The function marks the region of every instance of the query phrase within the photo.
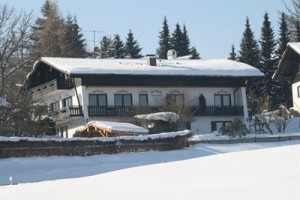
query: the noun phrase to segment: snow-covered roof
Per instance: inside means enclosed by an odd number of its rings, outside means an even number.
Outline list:
[[[157,66],[153,66],[147,65],[147,59],[100,59],[66,58],[42,57],[39,61],[34,64],[34,69],[42,62],[58,70],[70,75],[89,74],[107,74],[130,75],[170,75],[193,76],[222,76],[243,77],[264,76],[258,69],[246,64],[225,59],[195,60],[163,60],[157,59]]]
[[[134,117],[139,119],[152,120],[160,120],[168,122],[172,122],[173,123],[179,120],[180,116],[176,113],[172,112],[159,112],[157,113],[143,114],[139,115],[135,115]]]
[[[147,133],[149,132],[148,129],[143,128],[130,123],[119,122],[103,121],[92,121],[87,124],[87,127],[92,126],[98,127],[106,130],[111,132],[115,132],[140,133]]]
[[[293,68],[298,67],[297,63],[295,66],[295,61],[300,55],[300,42],[289,42],[287,45],[285,50],[279,63],[275,72],[274,73],[272,78],[274,79],[283,80],[288,80],[293,81],[290,79],[294,77],[292,76],[295,75],[292,69]]]
[[[287,44],[288,45],[286,46],[291,48],[300,55],[300,42],[290,42]]]

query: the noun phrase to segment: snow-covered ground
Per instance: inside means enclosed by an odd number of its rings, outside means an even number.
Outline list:
[[[265,199],[275,200],[279,199],[300,200],[300,140],[276,143],[249,143],[225,145],[198,144],[184,150],[160,152],[148,152],[93,156],[87,157],[54,157],[32,158],[13,158],[0,160],[0,184],[7,183],[9,176],[13,176],[13,181],[26,184],[21,184],[5,186],[0,186],[0,200],[11,200],[28,199],[32,200],[65,199],[79,200],[86,199],[92,200],[97,199],[113,200],[120,199],[140,200],[167,199],[177,200],[220,199],[241,200]]]

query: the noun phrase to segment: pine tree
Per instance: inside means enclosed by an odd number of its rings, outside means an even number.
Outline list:
[[[86,53],[85,46],[85,39],[83,39],[83,34],[79,32],[81,31],[81,30],[77,23],[77,20],[75,16],[73,17],[69,14],[65,23],[64,30],[65,30],[64,35],[64,41],[62,45],[62,56],[65,57],[85,57]]]
[[[280,60],[282,56],[284,51],[285,51],[287,45],[290,40],[289,35],[290,35],[287,24],[286,17],[284,12],[282,12],[281,15],[280,22],[279,33],[278,48],[276,52],[277,58],[278,56],[278,61]]]
[[[58,56],[62,56],[62,50],[61,45],[63,41],[64,30],[63,29],[63,20],[59,17],[57,5],[49,0],[46,0],[41,10],[43,17],[37,19],[33,28],[33,32],[31,37],[33,41],[33,45],[31,49],[31,56],[35,58],[43,56],[50,56],[54,57]]]
[[[120,38],[118,34],[116,34],[110,43],[108,51],[108,57],[111,58],[124,58],[124,45]]]
[[[196,48],[194,47],[192,47],[191,50],[190,54],[192,55],[191,59],[201,59],[200,56],[200,55]]]
[[[238,58],[239,61],[242,62],[246,63],[253,66],[257,68],[259,68],[260,52],[258,44],[254,37],[254,33],[252,31],[250,26],[248,16],[246,20],[245,31],[243,32],[243,36],[240,45],[240,49],[239,53],[240,55]]]
[[[171,49],[170,42],[169,28],[168,25],[166,17],[164,17],[163,25],[162,30],[163,31],[159,32],[159,46],[156,51],[158,57],[162,59],[167,59],[167,51]]]
[[[100,48],[100,58],[107,58],[109,57],[108,54],[109,47],[111,42],[109,38],[105,36],[104,36],[101,41]]]
[[[125,56],[126,56],[133,59],[140,58],[143,56],[140,53],[142,49],[143,48],[140,48],[138,43],[136,39],[135,41],[133,34],[131,30],[129,30],[128,37],[127,35],[125,46]]]
[[[186,28],[185,24],[183,27],[182,38],[182,43],[181,41],[182,48],[181,46],[182,52],[181,51],[182,55],[183,56],[191,54],[190,43],[189,37],[186,29]]]
[[[182,42],[183,34],[181,30],[180,25],[177,23],[173,33],[172,32],[172,36],[170,40],[171,42],[171,48],[175,50],[177,54],[177,56],[184,56],[184,54],[182,46]]]
[[[235,50],[235,46],[233,45],[232,44],[231,51],[228,58],[229,60],[233,60],[236,61],[237,60],[237,56]]]

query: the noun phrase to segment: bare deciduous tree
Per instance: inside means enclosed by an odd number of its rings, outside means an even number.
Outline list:
[[[30,40],[30,33],[31,25],[32,13],[25,13],[25,11],[17,12],[14,8],[10,8],[6,5],[0,5],[0,80],[1,78],[0,87],[0,91],[1,95],[4,95],[5,91],[8,87],[7,83],[9,78],[17,71],[28,64],[30,61],[27,56]]]

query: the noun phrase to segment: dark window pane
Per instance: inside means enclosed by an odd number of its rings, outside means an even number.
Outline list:
[[[132,106],[132,98],[131,94],[124,94],[123,97],[123,106]]]
[[[98,106],[107,106],[107,99],[106,94],[99,94],[98,97]]]
[[[223,95],[223,106],[230,106],[230,95]]]
[[[97,106],[97,95],[93,94],[90,94],[89,97],[89,105],[92,106]]]
[[[114,97],[114,105],[117,106],[123,106],[122,99],[122,95],[120,94],[115,94]]]
[[[142,106],[148,106],[148,95],[146,94],[140,94],[139,97],[139,105]]]
[[[216,95],[215,94],[214,99],[215,106],[222,106],[222,104],[221,95]]]

